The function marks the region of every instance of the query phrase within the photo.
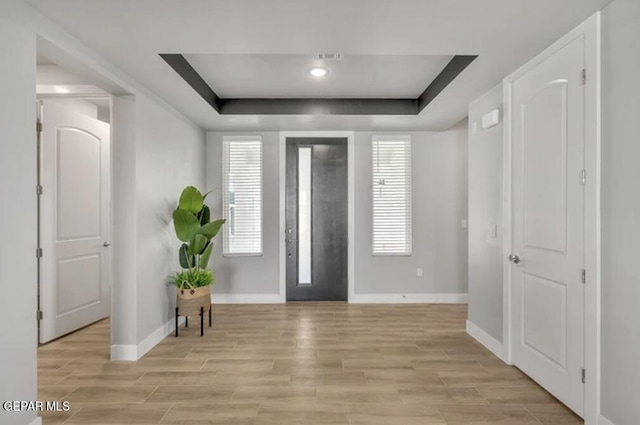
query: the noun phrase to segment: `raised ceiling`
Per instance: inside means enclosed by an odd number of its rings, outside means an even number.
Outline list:
[[[417,98],[444,68],[453,57],[449,55],[345,55],[341,60],[316,60],[314,54],[226,54],[218,55],[186,54],[185,58],[219,96],[225,98]],[[314,66],[323,66],[329,70],[329,74],[322,78],[313,77],[307,71]]]
[[[187,1],[167,0],[26,0],[104,58],[142,83],[203,128],[213,130],[440,130],[448,128],[467,115],[468,104],[500,82],[503,78],[592,14],[607,5],[611,0],[334,0],[191,0]],[[220,115],[160,58],[158,53],[183,53],[189,55],[242,55],[254,57],[265,55],[307,55],[318,52],[342,52],[347,57],[395,56],[416,57],[479,55],[476,60],[423,110],[416,116],[304,115]],[[402,80],[403,70],[395,70],[392,75],[395,82]],[[240,90],[236,82],[229,81],[228,89]],[[301,88],[288,88],[292,94]]]
[[[212,87],[210,70],[198,70],[190,60],[181,54],[161,54],[161,56],[177,73],[196,92],[218,113],[224,115],[417,115],[448,87],[477,57],[472,55],[457,55],[431,64],[429,73],[422,66],[415,70],[389,65],[393,62],[388,60],[384,67],[380,60],[362,60],[344,64],[343,59],[332,64],[331,69],[327,60],[312,62],[304,58],[291,61],[284,59],[284,66],[273,60],[257,63],[258,69],[250,72],[243,79],[241,67],[235,69],[239,76],[227,71],[225,76],[214,75],[218,83],[225,85],[225,80],[239,80],[235,90],[227,90],[228,96],[220,95],[219,90]],[[317,78],[310,75],[310,67],[322,67],[324,84],[318,84]],[[413,79],[413,93],[405,94],[401,90],[394,92],[403,82],[411,84]],[[260,87],[269,87],[272,82],[276,87],[266,96]],[[366,72],[367,65],[380,65],[381,70]],[[389,86],[383,95],[376,89],[377,85]],[[248,88],[244,95],[236,96],[245,84]],[[370,79],[363,75],[358,81],[357,73],[369,74]],[[403,76],[407,78],[399,83],[394,79]],[[298,78],[297,74],[306,75],[306,79]],[[198,68],[205,67],[196,59]],[[420,83],[415,81],[422,81],[423,90],[418,88]],[[278,71],[282,71],[284,75],[278,77]],[[423,75],[427,76],[426,87]],[[408,60],[403,65],[411,65]],[[341,67],[335,65],[340,62]]]

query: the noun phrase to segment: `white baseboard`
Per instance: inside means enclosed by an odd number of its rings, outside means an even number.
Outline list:
[[[599,416],[598,421],[598,425],[615,425],[614,423],[603,416]]]
[[[142,341],[137,345],[137,359],[139,359],[143,356],[156,345],[164,339],[175,330],[175,318],[172,318],[164,324],[158,328]],[[178,326],[182,325],[185,322],[184,317],[179,317]]]
[[[111,345],[111,361],[137,361],[155,346],[175,330],[175,319],[171,319],[154,331],[137,345]],[[179,326],[183,324],[185,320],[184,317],[179,317]]]
[[[504,360],[504,347],[502,343],[487,333],[479,327],[473,323],[467,320],[466,323],[466,329],[467,333],[475,339],[486,348],[494,354],[500,359]]]
[[[112,345],[111,348],[111,358],[110,356],[111,361],[138,361],[137,354],[137,345]]]
[[[432,304],[467,304],[468,294],[355,294],[349,297],[349,303],[379,303],[398,304],[409,303]]]
[[[31,424],[28,425],[42,425],[42,419],[41,417],[37,417],[36,419],[29,423]]]
[[[279,294],[221,294],[211,293],[211,299],[213,304],[274,304],[285,303],[284,298]]]
[[[389,303],[393,304],[410,303],[434,303],[467,304],[468,294],[355,294],[349,298],[349,303]],[[213,304],[278,304],[286,302],[285,297],[279,294],[218,294],[212,293],[211,298]]]

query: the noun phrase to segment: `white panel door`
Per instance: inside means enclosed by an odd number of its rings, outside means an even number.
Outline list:
[[[585,99],[581,76],[585,61],[585,38],[579,37],[518,78],[512,85],[512,146],[513,254],[520,258],[511,258],[512,305],[512,354],[514,364],[581,416],[584,409],[584,389],[581,377],[584,364],[584,287],[582,283],[582,270],[584,266],[584,193],[583,174],[585,151]]]
[[[40,342],[44,343],[108,316],[110,311],[110,271],[110,128],[108,124],[74,112],[52,101],[43,101],[41,114],[43,126],[41,150],[41,183],[44,189],[40,199],[40,244],[42,248],[40,288],[40,305],[43,315],[40,325]]]

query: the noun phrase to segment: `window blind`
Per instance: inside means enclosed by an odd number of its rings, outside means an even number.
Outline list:
[[[372,249],[373,255],[412,255],[412,217],[411,194],[411,141],[409,136],[374,136],[372,144]]]
[[[260,137],[223,137],[223,217],[227,220],[223,234],[223,255],[262,255],[262,206],[263,202],[262,189],[262,141]]]

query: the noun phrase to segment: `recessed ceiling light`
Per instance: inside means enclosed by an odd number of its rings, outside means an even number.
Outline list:
[[[326,68],[322,67],[314,67],[310,69],[309,70],[309,74],[313,76],[318,78],[326,76],[329,72],[330,71]]]

